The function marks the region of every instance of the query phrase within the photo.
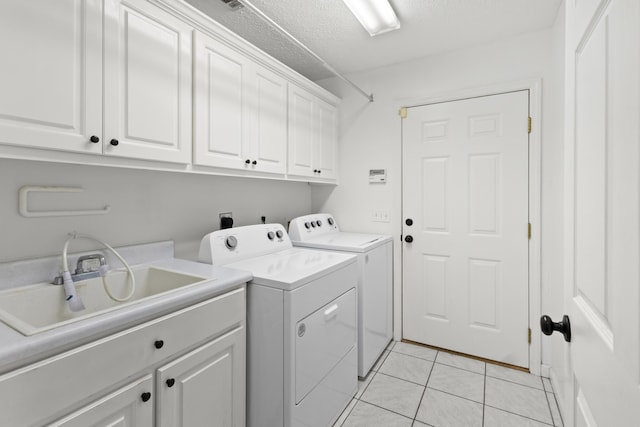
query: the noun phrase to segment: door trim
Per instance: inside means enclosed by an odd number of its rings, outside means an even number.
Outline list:
[[[541,258],[540,254],[541,242],[541,118],[541,93],[542,79],[538,78],[476,87],[415,98],[401,99],[397,100],[397,109],[452,101],[524,90],[529,90],[529,113],[532,120],[532,126],[529,138],[529,219],[532,229],[529,245],[529,326],[531,330],[531,342],[529,348],[529,368],[531,373],[535,375],[541,375],[541,333],[537,326],[541,313]],[[402,286],[399,292],[399,298],[394,298],[394,339],[399,340],[402,336]],[[523,331],[523,339],[526,339],[526,331]],[[404,164],[401,169],[404,175]],[[402,134],[400,144],[402,148]],[[401,269],[400,276],[403,281]],[[523,233],[527,232],[523,227]]]

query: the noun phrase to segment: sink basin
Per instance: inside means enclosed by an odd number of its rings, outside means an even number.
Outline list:
[[[118,302],[111,299],[105,292],[101,277],[75,282],[76,289],[85,306],[85,310],[78,312],[70,311],[66,302],[63,286],[41,283],[0,292],[0,320],[24,335],[29,336],[101,314],[143,302],[151,298],[214,279],[185,274],[153,267],[144,266],[132,269],[136,280],[136,290],[131,299],[125,302]],[[112,294],[117,297],[125,297],[129,292],[130,284],[126,270],[110,271],[107,277],[107,284]]]

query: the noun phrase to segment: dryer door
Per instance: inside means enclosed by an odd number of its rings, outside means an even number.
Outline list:
[[[354,288],[345,293],[309,315],[296,324],[295,349],[295,400],[297,405],[317,385],[356,344],[356,292]]]

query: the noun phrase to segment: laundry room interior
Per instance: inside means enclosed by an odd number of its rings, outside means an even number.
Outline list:
[[[46,1],[7,0],[0,5],[0,407],[16,425],[110,425],[117,413],[148,426],[634,426],[640,423],[640,4],[634,0],[388,0],[399,23],[387,32],[370,35],[351,12],[355,0],[65,0],[59,8]],[[72,312],[76,289],[59,286],[59,313],[50,324],[24,332],[38,308],[21,299],[16,290],[54,287],[48,283],[59,273],[62,281],[82,255],[104,255],[92,272],[99,272],[107,292],[109,276],[118,272],[130,277],[112,286],[147,286],[147,276],[135,276],[143,266],[201,279],[163,294],[125,303],[131,310],[110,303],[94,313]],[[362,247],[382,238],[392,241],[376,275],[388,285],[380,314],[368,313],[360,300],[365,249],[303,248],[305,234],[337,231],[369,236]],[[73,354],[112,343],[91,369],[112,362],[106,356],[138,360],[110,366],[89,386],[90,370],[79,388],[84,394],[62,393],[29,415],[28,407],[39,406],[56,389],[43,374],[74,368]],[[225,387],[212,388],[208,408],[190,401],[180,410],[173,378],[187,396],[210,389],[188,380],[195,369],[176,374],[180,362],[212,351],[210,361],[227,359],[197,381],[230,381]],[[360,355],[365,316],[383,332],[370,356]],[[304,351],[300,340],[334,334],[340,358],[321,346]],[[135,334],[147,330],[162,358],[133,349]],[[324,313],[324,323],[335,317],[342,327],[313,335],[313,313]],[[448,133],[461,135],[472,151],[447,151]],[[303,282],[335,276],[326,295]],[[220,321],[209,333],[191,332],[174,348],[170,337],[179,342],[181,331],[208,328],[204,322]],[[510,326],[519,341],[517,350],[501,342]],[[91,312],[91,296],[79,281],[77,289]],[[520,137],[522,151],[511,158],[509,143]],[[260,301],[272,301],[284,317],[276,318]],[[315,365],[317,373],[296,373],[297,366]],[[514,242],[494,250],[495,242],[517,235]],[[308,279],[296,279],[299,256]],[[454,113],[466,127],[456,134]],[[117,251],[133,265],[119,264]],[[104,275],[104,256],[113,269]],[[291,251],[291,262],[276,251]],[[473,145],[487,144],[480,154]]]

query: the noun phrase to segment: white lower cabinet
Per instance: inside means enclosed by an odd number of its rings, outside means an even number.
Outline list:
[[[2,418],[0,424],[14,427],[29,426],[181,426],[185,427],[207,425],[226,427],[240,427],[245,425],[245,395],[246,313],[245,286],[227,293],[27,366],[0,376],[0,411]]]
[[[244,355],[242,351],[245,337],[244,329],[236,329],[158,369],[156,379],[157,403],[157,427],[196,427],[204,425],[227,426],[244,426],[244,387],[238,387],[238,383],[244,384]]]
[[[98,400],[74,412],[65,418],[51,424],[51,427],[82,427],[91,426],[95,427],[130,426],[151,426],[153,421],[153,406],[150,400],[153,383],[151,375],[147,375],[121,388]]]

